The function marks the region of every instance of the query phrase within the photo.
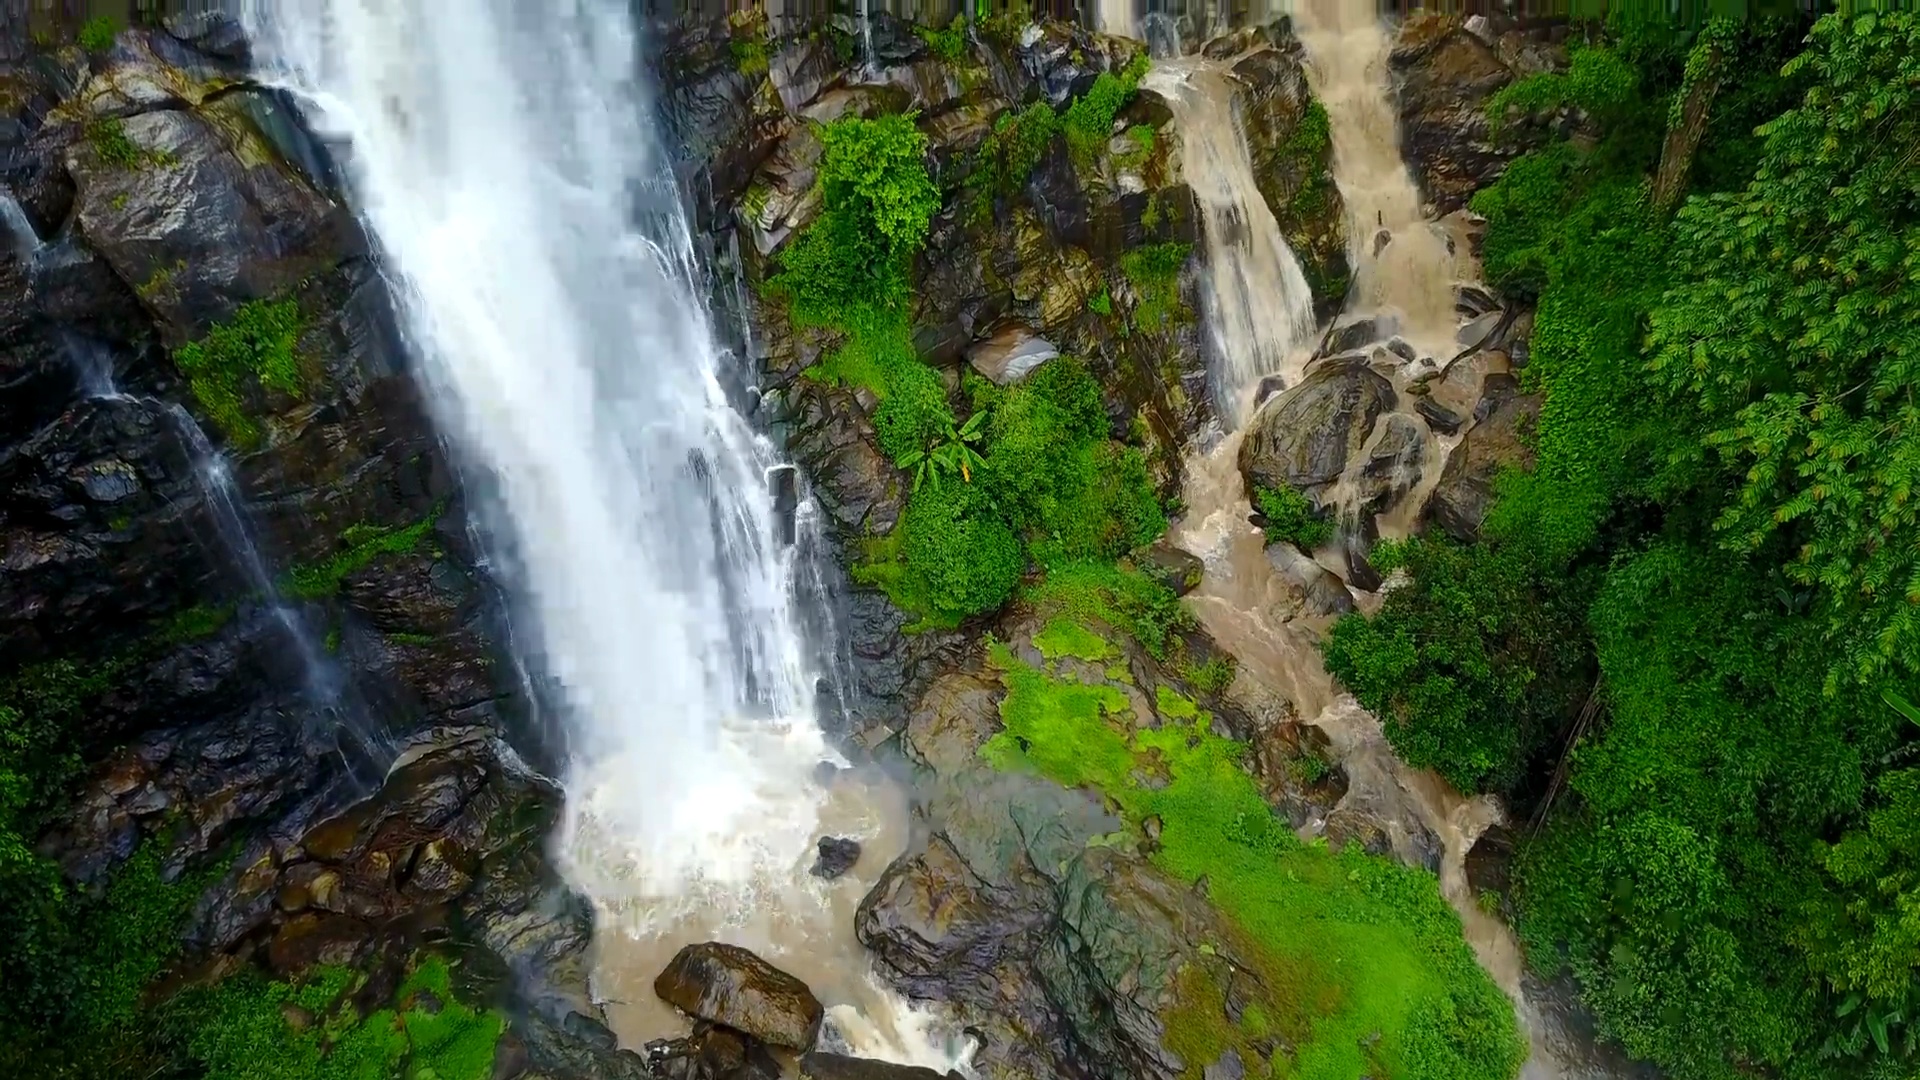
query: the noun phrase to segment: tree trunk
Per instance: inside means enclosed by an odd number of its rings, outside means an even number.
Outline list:
[[[1710,45],[1705,70],[1687,89],[1679,114],[1667,132],[1653,190],[1653,203],[1662,212],[1670,212],[1684,193],[1693,158],[1708,122],[1713,101],[1722,80],[1722,55],[1717,45]]]

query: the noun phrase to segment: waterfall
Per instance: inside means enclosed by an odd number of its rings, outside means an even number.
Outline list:
[[[560,864],[602,914],[595,979],[615,1029],[631,1043],[672,1032],[681,1024],[650,992],[652,978],[680,944],[715,937],[747,945],[809,981],[835,1017],[841,1036],[862,1052],[948,1067],[953,1058],[923,1039],[926,1024],[874,985],[852,930],[852,905],[878,868],[827,884],[805,874],[822,828],[868,840],[882,864],[894,853],[871,841],[906,815],[860,783],[821,783],[815,767],[832,757],[815,717],[814,680],[794,598],[793,550],[777,541],[777,512],[766,486],[777,455],[729,405],[722,388],[728,359],[716,344],[679,188],[660,142],[627,0],[248,0],[245,17],[267,76],[296,94],[314,127],[345,144],[350,192],[380,247],[435,419],[498,500],[482,519],[501,522],[491,559],[513,594],[522,652],[556,686],[570,753]]]
[[[1106,34],[1123,37],[1132,37],[1136,35],[1136,26],[1134,0],[1099,0],[1097,11],[1098,30]]]
[[[1315,329],[1311,292],[1299,264],[1257,186],[1245,134],[1235,112],[1231,80],[1215,62],[1196,57],[1165,61],[1149,70],[1143,85],[1163,95],[1173,113],[1180,141],[1181,171],[1199,203],[1205,241],[1205,305],[1214,354],[1213,389],[1222,416],[1240,418],[1240,392],[1267,374],[1280,372]]]
[[[1387,65],[1393,42],[1373,0],[1298,0],[1292,24],[1306,52],[1308,81],[1328,112],[1333,146],[1333,173],[1347,210],[1350,261],[1354,271],[1349,307],[1389,312],[1400,317],[1403,336],[1421,347],[1446,352],[1456,326],[1452,288],[1460,267],[1443,234],[1425,217],[1417,188],[1401,154],[1397,113],[1390,95]]]

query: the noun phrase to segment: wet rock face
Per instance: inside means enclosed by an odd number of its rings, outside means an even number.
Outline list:
[[[1568,26],[1563,20],[1447,15],[1429,12],[1412,15],[1401,28],[1389,61],[1398,90],[1403,149],[1424,196],[1440,215],[1462,208],[1474,192],[1496,180],[1514,158],[1540,144],[1553,128],[1571,122],[1567,116],[1513,117],[1497,136],[1486,115],[1486,102],[1499,89],[1532,73],[1565,69]]]
[[[646,1056],[650,1075],[658,1080],[780,1080],[782,1073],[779,1063],[762,1043],[738,1031],[702,1021],[696,1024],[693,1032],[686,1038],[656,1041],[648,1044]]]
[[[691,1016],[735,1029],[774,1046],[798,1050],[810,1049],[818,1035],[824,1012],[822,1006],[805,984],[743,948],[710,941],[684,947],[654,981],[654,989],[662,999]]]
[[[976,1025],[981,1042],[973,1061],[980,1077],[1171,1078],[1190,1075],[1187,1063],[1164,1045],[1164,1018],[1176,995],[1173,974],[1187,964],[1208,962],[1235,937],[1199,889],[1167,878],[1139,851],[1088,843],[1120,826],[1088,791],[1068,791],[1031,776],[993,771],[980,759],[981,746],[999,730],[1000,681],[989,672],[952,671],[937,678],[917,704],[901,740],[902,751],[925,771],[921,788],[928,835],[888,869],[860,905],[855,928],[886,977],[910,997],[951,1003]],[[1147,655],[1130,651],[1109,668],[1083,664],[1075,677],[1096,680],[1126,670],[1125,681],[1107,683],[1127,693],[1140,723],[1155,723],[1153,688],[1165,677]],[[1040,661],[1030,636],[1039,627],[1021,622],[1009,628],[1009,647],[1025,659]]]
[[[935,1070],[821,1052],[813,1052],[802,1056],[799,1063],[801,1080],[960,1080],[957,1072],[940,1073]]]
[[[245,44],[232,21],[208,15],[122,33],[110,50],[39,52],[0,67],[0,184],[29,227],[0,236],[0,688],[78,672],[60,734],[87,762],[87,778],[38,843],[78,884],[99,886],[143,843],[160,842],[170,870],[198,871],[231,852],[231,870],[200,899],[182,941],[190,959],[229,969],[251,958],[287,975],[326,962],[376,966],[430,938],[458,937],[476,967],[498,967],[502,994],[517,1003],[512,1061],[536,1074],[640,1077],[640,1061],[617,1054],[585,989],[591,917],[542,859],[560,793],[525,765],[541,748],[502,739],[521,712],[517,685],[501,685],[501,604],[475,564],[457,484],[410,378],[383,282],[318,146],[282,99],[247,81]],[[249,369],[237,379],[239,431],[212,415],[171,355],[253,300],[292,304],[300,389],[268,391]]]
[[[1289,487],[1311,494],[1335,482],[1368,441],[1377,418],[1396,407],[1397,399],[1390,382],[1356,359],[1324,362],[1297,386],[1270,399],[1251,420],[1239,451],[1239,467],[1251,493],[1252,489]]]
[[[1510,375],[1489,375],[1484,381],[1481,399],[1474,410],[1471,427],[1449,457],[1425,510],[1429,522],[1464,543],[1475,539],[1494,497],[1494,480],[1503,468],[1530,468],[1534,452],[1528,440],[1540,408],[1539,396],[1520,393],[1517,381]]]

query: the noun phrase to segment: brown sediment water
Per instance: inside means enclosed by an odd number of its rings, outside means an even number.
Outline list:
[[[793,785],[757,828],[784,858],[763,854],[737,863],[749,868],[743,876],[686,884],[684,891],[662,893],[621,864],[619,840],[585,830],[569,855],[576,880],[586,878],[596,907],[594,990],[622,1044],[633,1047],[685,1033],[688,1020],[656,997],[652,981],[684,944],[716,940],[745,947],[807,983],[826,1008],[830,1043],[856,1055],[946,1070],[964,1062],[964,1047],[940,1013],[910,1005],[880,982],[854,932],[857,906],[888,865],[906,849],[910,816],[906,793],[893,779],[876,770],[843,770],[823,783],[810,778]],[[862,845],[853,868],[831,881],[811,874],[818,836],[849,837]]]
[[[1306,50],[1308,83],[1327,111],[1331,133],[1335,179],[1347,209],[1350,259],[1355,272],[1348,304],[1356,310],[1390,311],[1400,316],[1403,336],[1422,349],[1441,353],[1451,344],[1455,323],[1452,287],[1462,268],[1440,227],[1428,219],[1401,151],[1397,113],[1389,90],[1387,63],[1393,42],[1373,0],[1295,0],[1292,27]]]
[[[1208,633],[1241,663],[1231,694],[1255,717],[1296,717],[1322,730],[1350,782],[1343,800],[1380,819],[1401,858],[1418,860],[1416,836],[1428,833],[1440,843],[1438,881],[1482,967],[1513,1000],[1532,1049],[1523,1074],[1529,1080],[1608,1075],[1588,1046],[1534,1006],[1519,944],[1502,920],[1478,906],[1465,873],[1466,854],[1486,829],[1504,820],[1504,810],[1492,796],[1464,797],[1431,771],[1410,768],[1395,756],[1379,722],[1333,680],[1323,663],[1319,645],[1331,619],[1307,611],[1302,592],[1269,562],[1263,533],[1248,521],[1250,508],[1237,460],[1242,432],[1229,430],[1196,449],[1185,465],[1184,517],[1173,526],[1170,539],[1206,564],[1200,584],[1186,601]],[[1405,406],[1409,384],[1422,381],[1438,403],[1466,416],[1478,398],[1485,375],[1504,365],[1499,355],[1468,355],[1437,379],[1456,349],[1455,284],[1476,274],[1465,244],[1427,217],[1401,152],[1386,63],[1392,42],[1372,0],[1297,0],[1292,23],[1305,49],[1311,86],[1330,116],[1335,179],[1348,209],[1354,284],[1348,300],[1352,312],[1385,316],[1421,358],[1407,362],[1375,350],[1370,366],[1391,379]],[[1280,274],[1250,271],[1244,255],[1273,217],[1250,207],[1235,214],[1208,214],[1209,321],[1217,351],[1214,392],[1229,423],[1251,414],[1253,390],[1263,374],[1280,373],[1295,386],[1313,361],[1306,334],[1246,331],[1309,302],[1305,285]],[[1206,211],[1214,205],[1201,190],[1215,160],[1233,160],[1227,151],[1192,152],[1221,136],[1208,122],[1230,110],[1202,110],[1199,105],[1225,96],[1206,62],[1183,60],[1157,67],[1145,83],[1168,98],[1184,141],[1182,163]],[[1410,411],[1423,435],[1419,475],[1374,523],[1383,538],[1411,536],[1458,436],[1440,436]],[[1331,506],[1348,507],[1355,476],[1343,476],[1324,497]],[[1317,560],[1344,575],[1344,556],[1323,550]],[[1360,610],[1374,610],[1381,596],[1353,589]],[[1241,158],[1247,155],[1243,133],[1228,126]],[[1232,223],[1224,244],[1211,226],[1215,220]],[[1371,443],[1349,465],[1350,474],[1366,459]]]
[[[1179,146],[1180,179],[1190,186],[1199,204],[1205,241],[1203,295],[1210,337],[1216,404],[1222,415],[1241,417],[1241,402],[1235,390],[1279,370],[1315,330],[1311,294],[1301,268],[1257,185],[1247,141],[1236,109],[1228,63],[1194,56],[1159,62],[1146,74],[1142,85],[1160,95],[1173,113]]]

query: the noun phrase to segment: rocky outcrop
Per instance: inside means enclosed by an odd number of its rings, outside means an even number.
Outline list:
[[[1310,495],[1322,493],[1344,473],[1348,463],[1365,447],[1380,416],[1396,407],[1397,398],[1390,382],[1369,368],[1363,359],[1328,361],[1315,368],[1300,384],[1270,399],[1251,419],[1239,451],[1239,466],[1249,489],[1289,487]]]
[[[1430,523],[1465,543],[1476,538],[1495,494],[1495,481],[1501,470],[1530,468],[1535,457],[1530,438],[1541,406],[1538,395],[1521,394],[1517,381],[1511,375],[1487,375],[1469,430],[1449,457],[1425,510]]]
[[[805,983],[771,965],[747,949],[714,941],[683,948],[653,982],[656,994],[688,1015],[742,1032],[769,1045],[797,1050],[810,1049],[818,1036],[824,1013],[822,1006]]]
[[[1233,967],[1234,932],[1198,889],[1170,879],[1133,847],[1089,842],[1116,834],[1119,824],[1090,792],[1068,791],[1026,774],[994,772],[980,757],[980,747],[1001,728],[998,711],[1004,689],[991,672],[956,671],[939,676],[919,702],[900,741],[901,748],[921,769],[925,833],[912,850],[890,867],[861,904],[856,929],[888,977],[910,996],[958,1005],[980,1033],[974,1068],[981,1077],[1180,1077],[1214,1062],[1188,1063],[1166,1045],[1166,1018],[1178,998],[1175,975],[1191,964]],[[1063,659],[1063,676],[1113,687],[1128,696],[1139,724],[1159,725],[1154,687],[1166,677],[1149,657],[1132,653],[1110,668]],[[1022,622],[1009,630],[1015,655],[1042,662],[1030,639],[1037,625]]]
[[[278,93],[251,82],[237,26],[211,15],[120,33],[110,48],[45,47],[0,68],[0,199],[16,207],[0,256],[0,705],[22,710],[83,762],[81,781],[37,843],[79,886],[99,887],[144,843],[160,853],[171,875],[228,867],[200,898],[181,937],[184,965],[218,975],[253,961],[290,976],[318,963],[347,963],[369,972],[430,942],[459,941],[469,968],[486,971],[517,1018],[501,1057],[536,1075],[638,1077],[641,1062],[615,1052],[584,984],[591,917],[543,861],[560,794],[535,768],[549,758],[500,646],[503,611],[473,552],[457,482],[413,386],[381,278],[322,152]],[[259,340],[185,367],[178,350],[269,304],[288,359],[268,371]]]
[[[954,1072],[941,1073],[931,1069],[856,1058],[827,1053],[817,1052],[803,1055],[799,1063],[801,1080],[959,1080],[959,1074]]]
[[[1576,122],[1569,115],[1505,117],[1498,134],[1487,115],[1487,102],[1497,90],[1531,74],[1565,69],[1570,26],[1564,20],[1480,15],[1466,16],[1426,12],[1411,15],[1400,29],[1389,61],[1398,91],[1403,149],[1424,197],[1439,216],[1462,208],[1473,193],[1496,180],[1515,157],[1539,145],[1552,130]]]

